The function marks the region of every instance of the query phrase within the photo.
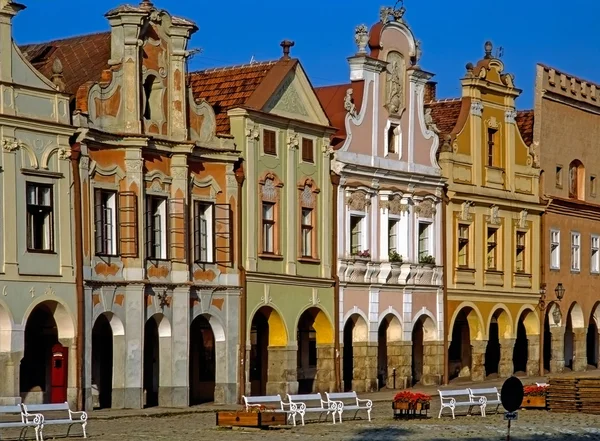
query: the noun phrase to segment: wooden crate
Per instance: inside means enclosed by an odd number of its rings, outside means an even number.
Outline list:
[[[271,426],[286,425],[286,414],[282,412],[270,412],[216,412],[216,422],[217,426],[227,427],[231,427],[235,426],[240,427],[244,427],[265,428]]]

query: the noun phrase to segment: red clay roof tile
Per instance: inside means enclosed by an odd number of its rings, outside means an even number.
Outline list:
[[[456,99],[450,99],[434,101],[425,104],[425,108],[430,108],[432,117],[437,127],[442,134],[450,134],[456,126],[460,113],[462,104],[462,98],[458,98]]]
[[[520,133],[526,145],[529,146],[533,144],[533,138],[534,116],[534,110],[526,110],[524,111],[518,111],[517,113],[516,122]]]
[[[345,139],[347,135],[345,127],[345,119],[348,112],[344,107],[345,94],[348,89],[354,89],[352,94],[357,112],[360,111],[362,104],[364,81],[357,81],[355,82],[314,88],[318,98],[332,126],[338,129],[332,140],[332,144],[336,147],[341,146],[341,142]]]

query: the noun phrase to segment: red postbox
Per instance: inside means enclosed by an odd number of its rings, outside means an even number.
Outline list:
[[[51,364],[51,370],[50,401],[52,403],[64,403],[67,399],[68,360],[68,348],[63,347],[61,344],[57,343],[52,347]]]

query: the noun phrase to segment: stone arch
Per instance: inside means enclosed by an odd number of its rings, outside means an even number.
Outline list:
[[[468,311],[466,313],[471,340],[482,340],[486,334],[483,330],[482,326],[484,322],[481,313],[476,305],[470,302],[462,302],[455,310],[453,315],[450,321],[450,325],[449,329],[452,330],[459,314],[464,310]],[[451,334],[448,342],[452,342]]]
[[[94,319],[92,329],[91,358],[93,407],[107,408],[112,407],[112,390],[122,390],[125,386],[125,367],[126,353],[125,328],[119,317],[110,311],[98,314]]]
[[[332,322],[327,313],[319,307],[311,305],[300,312],[296,319],[296,324],[295,328],[298,328],[301,319],[304,314],[310,311],[311,314],[314,321],[312,325],[317,334],[317,344],[333,344],[334,339],[333,336],[333,329]]]
[[[19,147],[22,153],[21,158],[23,167],[25,161],[23,160],[26,155],[29,160],[29,166],[34,169],[39,169],[39,164],[36,155],[33,148],[29,145],[23,141],[19,141]]]
[[[200,312],[193,314],[192,319],[190,323],[200,316],[203,316],[209,323],[211,327],[216,342],[223,342],[226,340],[225,329],[222,322],[222,319],[216,314],[210,310],[207,312]]]
[[[160,388],[167,388],[171,386],[171,353],[172,349],[171,340],[171,327],[169,319],[162,313],[158,312],[148,316],[145,324],[144,335],[144,363],[143,382],[146,393],[146,400],[145,405],[149,407],[159,405]]]
[[[581,306],[577,302],[573,302],[569,309],[569,316],[571,319],[573,329],[585,329],[585,318]]]
[[[269,327],[269,334],[268,345],[275,347],[284,347],[288,344],[289,338],[289,334],[286,323],[279,309],[275,305],[270,304],[266,305],[260,305],[254,309],[250,315],[252,318],[248,323],[247,335],[251,335],[252,320],[260,313],[264,314]]]
[[[393,378],[394,370],[397,370],[397,377],[408,377],[408,370],[410,367],[410,363],[402,368],[401,365],[405,358],[402,353],[404,344],[403,331],[403,326],[400,315],[391,307],[380,314],[378,329],[377,375],[379,388],[386,387],[393,387],[392,382],[388,380]]]
[[[526,332],[528,336],[533,335],[539,335],[540,331],[539,318],[536,311],[534,307],[530,305],[523,305],[516,316],[518,320],[514,329],[515,331],[514,336],[516,339],[518,330],[517,328],[519,321],[523,320]]]
[[[368,362],[367,345],[369,338],[368,322],[359,313],[352,313],[344,323],[343,332],[343,379],[345,391],[355,390],[366,391],[367,380],[371,378],[369,375]],[[372,380],[375,381],[375,372],[372,372]]]
[[[393,309],[389,309],[380,314],[379,321],[379,329],[381,329],[385,324],[386,328],[386,333],[385,331],[387,342],[391,341],[398,342],[403,340],[403,331],[404,327],[399,313]]]
[[[518,313],[514,336],[515,340],[513,351],[513,373],[523,372],[526,375],[536,375],[539,371],[539,344],[540,332],[539,319],[534,307],[530,305],[523,305]]]
[[[596,302],[594,305],[590,314],[587,330],[586,343],[587,362],[588,366],[600,367],[600,340],[599,336],[600,322],[599,323],[600,313],[599,309],[600,305],[600,302]]]
[[[572,302],[569,308],[566,320],[564,326],[564,355],[565,367],[569,368],[577,372],[585,370],[587,366],[586,345],[585,346],[586,332],[586,327],[585,318],[581,306],[576,302]]]
[[[30,304],[24,315],[22,323],[23,327],[25,327],[28,319],[33,310],[40,305],[44,304],[50,311],[53,317],[57,327],[59,340],[75,338],[75,326],[72,313],[71,313],[70,309],[63,300],[57,297],[53,297],[51,301],[46,298],[40,298]]]
[[[512,338],[514,334],[513,318],[509,309],[505,305],[501,304],[495,304],[490,313],[487,322],[487,333],[489,339],[489,333],[492,322],[495,319],[498,325],[498,334],[499,338]]]
[[[435,341],[438,339],[437,334],[437,328],[435,318],[431,312],[427,310],[423,310],[418,313],[413,320],[413,329],[415,324],[422,320],[423,332],[423,342]]]
[[[193,405],[214,401],[216,384],[225,382],[226,367],[222,365],[216,354],[226,352],[224,332],[222,325],[214,315],[204,313],[195,315],[190,324],[189,353],[188,359],[189,363],[189,404]]]
[[[480,381],[484,379],[485,373],[484,367],[486,344],[485,346],[484,337],[487,333],[483,330],[483,320],[480,312],[476,305],[470,302],[463,302],[455,309],[448,332],[448,341],[449,345],[448,350],[448,366],[450,378],[459,377],[469,377],[474,381]]]

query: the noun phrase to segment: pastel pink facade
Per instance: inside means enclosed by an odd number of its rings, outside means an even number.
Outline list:
[[[343,344],[343,380],[346,389],[371,391],[383,387],[392,387],[392,376],[398,387],[418,382],[432,384],[441,382],[443,371],[443,307],[442,198],[444,182],[435,157],[439,141],[436,134],[428,129],[423,104],[426,83],[433,75],[422,70],[418,65],[420,53],[419,45],[409,27],[402,21],[403,9],[382,8],[381,20],[369,30],[363,25],[356,28],[355,38],[359,51],[349,59],[351,83],[317,89],[318,94],[333,124],[340,128],[332,143],[335,147],[332,170],[341,176],[338,197],[338,273],[340,280],[340,339]]]

